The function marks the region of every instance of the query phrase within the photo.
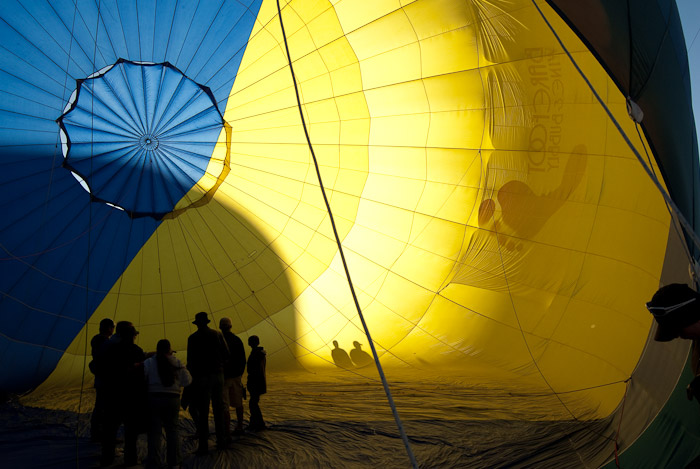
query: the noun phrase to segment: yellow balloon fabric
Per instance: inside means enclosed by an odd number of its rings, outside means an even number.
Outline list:
[[[646,342],[652,320],[643,304],[659,284],[669,239],[670,217],[661,197],[530,1],[374,0],[370,2],[292,0],[281,5],[286,37],[282,35],[276,1],[264,0],[255,23],[224,114],[232,132],[223,131],[207,174],[181,204],[185,207],[215,186],[230,151],[230,169],[209,202],[166,218],[129,265],[67,351],[44,387],[73,382],[83,374],[86,345],[103,317],[135,322],[143,349],[153,350],[158,339],[168,338],[177,350],[184,351],[195,313],[206,310],[214,321],[230,316],[236,334],[261,336],[271,370],[324,372],[337,369],[332,356],[333,340],[349,351],[354,341],[366,352],[370,349],[354,306],[302,124],[285,47],[287,41],[308,132],[361,307],[388,378],[402,370],[475,383],[509,382],[525,390],[556,396],[543,419],[604,418],[618,406]],[[538,2],[573,56],[629,135],[637,135],[622,96],[590,52],[544,2]],[[643,154],[646,142],[634,140]]]

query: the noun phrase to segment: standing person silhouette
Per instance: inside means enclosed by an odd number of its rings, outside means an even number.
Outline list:
[[[248,428],[252,431],[257,431],[264,430],[266,427],[259,404],[261,395],[266,393],[266,353],[262,346],[258,346],[260,342],[258,336],[253,335],[248,338],[248,344],[251,348],[251,352],[248,359],[247,368],[247,388],[250,395],[249,405],[250,411],[250,423]]]
[[[230,318],[225,317],[220,319],[219,326],[226,342],[230,353],[228,361],[224,364],[224,389],[223,391],[225,428],[228,434],[230,430],[230,422],[231,418],[229,408],[231,406],[235,407],[237,422],[235,432],[240,434],[243,430],[243,393],[242,376],[246,367],[246,362],[245,349],[242,340],[232,332],[232,323]]]
[[[348,369],[353,368],[353,364],[347,352],[343,349],[339,347],[337,340],[334,340],[333,343],[334,347],[331,352],[333,361],[337,367]]]
[[[353,341],[354,348],[350,352],[350,357],[355,366],[359,368],[369,365],[373,363],[373,358],[368,353],[361,349],[361,344],[357,341]]]
[[[677,339],[692,340],[692,349],[690,365],[695,377],[687,386],[687,399],[697,399],[700,403],[700,294],[686,284],[674,283],[659,288],[650,301],[645,305],[652,314],[657,324],[654,341],[665,342]]]
[[[159,454],[163,429],[165,429],[167,444],[167,461],[168,467],[177,467],[181,462],[180,444],[178,430],[180,399],[180,388],[189,385],[192,379],[189,372],[173,354],[170,341],[163,339],[157,343],[156,355],[149,358],[144,362],[144,371],[148,387],[149,418],[148,437],[148,466],[158,467],[162,465]]]
[[[102,452],[100,462],[100,466],[108,466],[113,463],[115,456],[116,435],[120,425],[124,423],[124,466],[132,466],[137,464],[136,444],[145,407],[145,383],[143,371],[144,352],[134,341],[138,332],[130,321],[119,321],[116,326],[116,332],[104,346],[104,351],[99,354],[97,367],[105,386],[105,419],[102,437]]]
[[[210,402],[214,414],[217,448],[222,449],[227,447],[226,432],[224,428],[224,412],[223,391],[224,381],[223,368],[229,354],[227,346],[222,334],[218,331],[208,327],[209,320],[205,311],[197,313],[193,322],[199,329],[188,337],[187,356],[187,366],[193,378],[192,387],[192,405],[196,407],[197,421],[195,422],[199,439],[199,444],[196,453],[202,455],[208,452],[209,425],[208,421]]]
[[[98,375],[96,365],[99,355],[103,350],[103,348],[114,332],[115,325],[112,319],[105,318],[100,321],[99,332],[91,340],[91,352],[92,360],[89,365],[90,370],[95,374],[94,386],[95,390],[95,403],[91,418],[91,442],[100,442],[102,429],[104,422],[105,405],[104,401],[105,397],[105,392],[103,380]]]

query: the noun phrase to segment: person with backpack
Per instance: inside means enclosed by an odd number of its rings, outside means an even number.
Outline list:
[[[181,462],[180,442],[178,428],[180,401],[180,388],[189,385],[192,380],[190,373],[174,355],[170,341],[163,339],[157,342],[156,354],[144,361],[144,371],[148,389],[149,422],[148,433],[148,467],[160,467],[162,463],[159,453],[161,445],[163,428],[165,429],[167,449],[167,466],[172,467],[178,466]]]

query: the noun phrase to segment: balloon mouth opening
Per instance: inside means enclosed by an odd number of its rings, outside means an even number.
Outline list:
[[[115,63],[75,82],[76,87],[57,122],[62,145],[63,165],[90,196],[90,200],[124,211],[132,218],[148,216],[158,220],[177,216],[186,209],[207,203],[230,171],[231,127],[225,121],[209,88],[190,79],[170,63],[137,62],[120,59]]]

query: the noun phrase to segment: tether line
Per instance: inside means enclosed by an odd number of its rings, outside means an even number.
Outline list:
[[[90,196],[87,203],[88,221],[86,266],[85,289],[85,316],[84,320],[85,340],[83,354],[81,380],[78,408],[78,426],[76,429],[76,442],[75,446],[76,452],[76,468],[80,467],[79,437],[80,425],[79,425],[84,391],[86,370],[89,333],[88,321],[91,315],[90,308],[90,277],[91,273],[90,268],[92,235],[92,201],[93,195],[90,190]],[[91,100],[90,151],[91,156],[90,161],[90,180],[92,183],[94,142],[94,100]],[[97,16],[95,34],[95,41],[92,60],[93,68],[95,65],[98,46],[99,25],[101,18],[101,14],[100,10],[101,4],[101,0],[97,4]],[[83,86],[79,82],[77,86]]]
[[[592,84],[577,63],[557,33],[540,8],[535,0],[531,1],[548,27],[571,62],[585,82],[616,128],[631,150],[666,202],[677,216],[682,226],[697,248],[700,248],[700,240],[693,227],[685,217],[653,172],[646,163],[641,155],[629,138],[606,104],[602,99]]]
[[[418,469],[417,463],[397,410],[385,376],[379,360],[378,355],[358,301],[347,264],[332,212],[322,180],[319,165],[311,141],[303,113],[298,87],[293,67],[283,22],[279,0],[276,0],[279,19],[283,38],[299,110],[301,120],[308,146],[313,160],[321,191],[327,210],[348,283],[356,308],[359,317],[366,335],[390,406],[399,431],[413,468]]]
[[[646,162],[610,110],[570,52],[535,0],[530,0],[570,61],[577,71],[620,134],[664,199],[668,208],[675,214],[682,227],[696,247],[700,248],[700,239],[692,226],[670,196],[661,183],[653,170]],[[618,440],[624,407],[630,381],[632,380],[635,369],[630,377],[625,380],[626,388],[622,403],[620,421],[614,440],[615,448],[615,461],[619,468],[618,451]],[[695,262],[686,246],[686,254],[689,258],[693,271]],[[634,121],[638,131],[638,121],[629,113]],[[628,106],[630,105],[631,97],[627,97]],[[668,24],[664,36],[668,35]],[[673,224],[673,217],[671,216],[671,224]],[[646,153],[646,146],[642,143]],[[611,440],[610,436],[604,438]],[[629,8],[629,1],[626,6]]]

